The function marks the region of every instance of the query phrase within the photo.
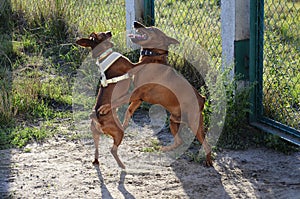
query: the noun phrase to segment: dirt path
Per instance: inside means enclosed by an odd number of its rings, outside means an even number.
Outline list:
[[[217,154],[214,163],[214,168],[207,168],[198,163],[191,162],[186,158],[181,158],[169,164],[164,160],[154,159],[149,152],[143,152],[142,148],[149,145],[146,140],[136,139],[136,135],[127,134],[123,143],[120,148],[119,153],[127,168],[123,170],[119,169],[109,151],[112,141],[109,137],[103,136],[100,145],[100,167],[95,167],[91,164],[94,149],[91,140],[87,142],[73,141],[68,140],[61,135],[40,145],[36,144],[29,144],[27,153],[19,150],[0,150],[0,198],[102,198],[106,199],[113,198],[119,199],[124,198],[171,198],[214,198],[218,199],[223,198],[300,198],[300,152],[288,156],[263,148],[251,149],[244,151],[235,151],[225,150]]]

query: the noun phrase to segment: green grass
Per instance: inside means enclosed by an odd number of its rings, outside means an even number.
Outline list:
[[[151,140],[151,144],[148,145],[150,146],[144,147],[140,150],[143,152],[150,153],[158,153],[161,147],[160,142],[156,139],[151,139],[150,142]]]
[[[24,128],[18,129],[14,129],[10,134],[12,137],[11,143],[12,145],[20,148],[23,147],[29,142],[35,141],[38,142],[42,141],[49,135],[47,131],[44,129],[34,128],[26,127]]]
[[[58,132],[58,127],[60,126],[56,123],[59,119],[60,118],[55,118],[57,119],[54,119],[42,122],[40,121],[31,122],[25,121],[19,123],[19,125],[12,126],[4,128],[0,128],[0,149],[2,149],[14,147],[19,148],[23,148],[29,143],[35,142],[40,143],[51,137]]]
[[[113,39],[117,50],[133,57],[137,53],[127,52],[124,39],[125,23],[125,1],[117,0],[85,0],[81,1],[67,0],[51,0],[47,1],[33,0],[6,0],[1,2],[0,17],[0,95],[0,144],[2,148],[13,147],[24,147],[28,142],[41,141],[52,135],[47,127],[53,125],[58,118],[71,118],[70,108],[72,104],[72,91],[74,84],[74,77],[79,67],[88,54],[88,50],[83,49],[75,45],[76,38],[89,35],[92,31],[104,31],[111,30],[114,35]],[[182,36],[189,38],[202,46],[211,55],[213,64],[219,69],[221,64],[221,43],[220,0],[208,1],[203,0],[191,1],[180,1],[169,0],[165,1],[155,1],[155,24],[169,35],[178,38]],[[269,55],[271,61],[282,62],[282,71],[299,65],[299,26],[290,26],[290,22],[300,21],[292,15],[299,7],[299,3],[289,3],[285,6],[279,7],[273,6],[266,14],[266,19],[272,18],[267,27],[271,27],[271,34],[280,34],[271,41],[277,45],[276,49],[272,49],[273,43],[266,43],[266,55]],[[248,113],[246,96],[249,94],[247,88],[241,95],[237,95],[238,104],[234,103],[234,100],[228,101],[229,114],[226,118],[227,132],[223,136],[223,141],[233,148],[238,145],[237,135],[242,133],[229,133],[245,125],[236,118],[244,119]],[[270,104],[274,98],[281,100],[279,104],[287,110],[287,114],[295,113],[294,108],[299,102],[299,75],[287,73],[288,78],[284,84],[276,84],[272,90],[282,90],[286,95],[273,94],[267,89],[265,97],[266,103]],[[194,86],[200,89],[202,83],[195,71],[189,69],[187,61],[170,53],[170,62],[188,78]],[[235,82],[229,82],[227,86],[227,95],[232,96],[232,91],[236,87]],[[272,68],[266,68],[267,78],[278,76]],[[91,99],[85,99],[84,95],[78,98],[86,106],[91,106]],[[212,108],[207,102],[206,119],[206,124],[209,124],[209,115]],[[148,151],[156,150],[155,146],[143,150]],[[272,114],[278,110],[271,110],[272,106],[267,110]],[[289,79],[296,86],[291,88]],[[278,56],[286,58],[279,61]],[[288,88],[281,87],[288,84]],[[296,121],[291,117],[289,121]],[[83,114],[77,117],[84,118]],[[213,95],[207,97],[214,99]],[[270,35],[268,39],[274,38]],[[281,54],[276,51],[280,50]]]

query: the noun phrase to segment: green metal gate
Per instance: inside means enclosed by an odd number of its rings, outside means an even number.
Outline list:
[[[255,83],[255,88],[251,97],[252,105],[252,112],[250,119],[252,124],[266,131],[277,134],[283,138],[296,144],[300,145],[300,36],[300,0],[294,0],[282,1],[280,0],[251,0],[251,17],[250,21],[251,27],[250,50],[250,81]]]

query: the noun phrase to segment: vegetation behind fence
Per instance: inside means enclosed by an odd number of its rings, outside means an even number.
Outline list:
[[[264,6],[264,11],[265,17],[264,22],[265,26],[264,43],[264,60],[263,64],[264,68],[263,79],[263,96],[264,116],[268,117],[272,119],[294,128],[300,130],[300,24],[300,0],[292,1],[266,0]]]
[[[187,37],[191,38],[191,41],[195,41],[208,51],[215,63],[220,65],[221,63],[222,44],[221,41],[221,29],[220,16],[221,12],[220,5],[220,1],[199,0],[195,1],[178,1],[169,0],[165,1],[155,1],[155,25],[163,29],[164,31],[176,34],[177,37],[181,37],[183,38]]]
[[[58,130],[55,124],[62,121],[61,118],[71,118],[72,94],[73,78],[77,69],[88,53],[88,51],[78,47],[75,43],[76,38],[80,36],[87,36],[94,31],[105,31],[109,30],[113,32],[116,49],[124,52],[125,24],[125,0],[85,0],[81,1],[67,0],[51,0],[47,1],[33,0],[1,0],[0,20],[0,78],[1,93],[0,106],[0,149],[12,145],[22,147],[28,142],[41,140]],[[218,69],[221,63],[220,7],[220,0],[177,1],[173,0],[157,1],[155,3],[155,20],[157,26],[168,33],[179,33],[195,41],[208,51]],[[236,119],[235,124],[240,123]],[[233,124],[229,120],[227,124]]]

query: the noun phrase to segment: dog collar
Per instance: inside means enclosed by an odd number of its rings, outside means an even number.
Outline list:
[[[145,56],[157,56],[164,55],[150,50],[148,49],[144,49],[140,51],[140,55]],[[167,54],[169,53],[165,53],[163,54]]]
[[[130,78],[129,77],[128,73],[125,74],[120,76],[109,79],[106,78],[105,71],[117,60],[122,56],[121,54],[116,52],[113,52],[105,58],[102,62],[101,61],[100,63],[98,58],[96,64],[99,68],[101,80],[100,78],[101,85],[104,87],[106,87],[109,85],[107,84],[116,83],[122,80],[126,79]]]

